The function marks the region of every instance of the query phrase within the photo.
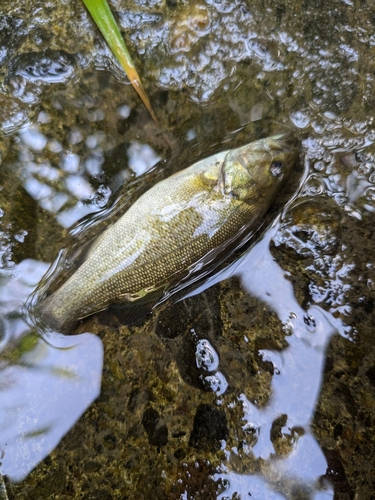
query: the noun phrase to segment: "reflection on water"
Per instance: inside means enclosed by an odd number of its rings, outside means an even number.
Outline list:
[[[326,347],[332,335],[339,333],[346,336],[346,327],[330,313],[314,305],[304,311],[296,300],[292,285],[271,254],[270,245],[278,226],[273,226],[262,240],[237,262],[210,281],[209,286],[233,276],[238,276],[245,290],[251,295],[258,298],[277,314],[284,327],[288,347],[280,351],[263,349],[258,352],[264,360],[272,364],[274,373],[271,384],[271,398],[265,406],[261,407],[249,401],[244,393],[239,395],[237,399],[242,408],[243,416],[243,430],[256,436],[246,452],[260,461],[260,477],[237,475],[224,465],[221,473],[214,474],[216,480],[225,480],[226,490],[217,498],[226,499],[236,492],[242,495],[249,494],[257,500],[287,498],[298,489],[305,492],[308,498],[321,499],[333,498],[332,486],[326,481],[321,480],[327,469],[327,462],[313,434],[310,426],[321,387]],[[226,452],[228,463],[237,451],[233,449]],[[206,288],[206,284],[188,296],[192,296]]]
[[[47,265],[29,258],[13,268],[12,273],[1,273],[2,286],[0,290],[0,390],[1,397],[0,416],[0,452],[1,458],[0,473],[16,481],[20,481],[44,458],[52,451],[61,439],[98,395],[100,391],[103,356],[102,342],[99,338],[89,333],[70,338],[51,334],[46,339],[29,330],[22,311],[22,304],[46,271]]]
[[[106,205],[112,192],[110,186],[101,183],[95,191],[92,186],[92,179],[102,180],[104,176],[102,165],[104,161],[103,154],[107,150],[106,137],[103,133],[88,134],[85,141],[85,153],[81,156],[71,151],[64,151],[61,145],[53,139],[49,140],[40,131],[37,123],[26,127],[19,132],[20,141],[19,146],[19,159],[13,166],[20,169],[25,189],[33,199],[38,201],[41,207],[56,215],[56,219],[63,227],[68,228],[87,214],[94,212]],[[123,180],[134,174],[138,177],[151,169],[161,159],[149,145],[134,141],[129,144],[127,151],[127,160],[123,163],[127,168],[119,172]],[[78,130],[68,135],[69,149],[82,142],[84,138]],[[56,155],[56,163],[48,162],[49,150]],[[45,112],[38,117],[40,122],[48,123],[48,116]],[[119,109],[119,116],[123,116],[123,110]],[[35,157],[41,155],[42,159]]]
[[[314,305],[306,311],[301,308],[295,299],[292,284],[284,277],[284,271],[276,264],[269,251],[270,239],[273,234],[269,234],[252,252],[251,266],[246,265],[246,261],[240,265],[236,272],[240,275],[243,285],[248,292],[260,299],[276,312],[285,327],[287,335],[288,347],[280,352],[263,350],[262,355],[274,364],[275,372],[272,382],[272,393],[271,400],[266,408],[259,410],[246,400],[246,396],[241,397],[244,407],[244,419],[257,422],[259,426],[258,440],[253,449],[254,454],[269,461],[262,473],[271,486],[287,495],[286,489],[300,485],[307,491],[313,492],[328,467],[323,454],[310,429],[310,425],[319,393],[325,358],[325,349],[330,337],[342,326],[329,314]],[[274,424],[281,415],[285,416],[283,428],[278,431],[277,439],[272,440]],[[276,440],[289,442],[290,447],[285,457],[278,453]],[[311,498],[334,498],[330,485],[321,485],[331,491]],[[285,486],[278,483],[285,481]]]

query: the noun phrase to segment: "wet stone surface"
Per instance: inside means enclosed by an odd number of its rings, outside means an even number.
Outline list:
[[[229,440],[234,443],[254,442],[254,432],[249,430],[237,435],[242,414],[240,408],[227,409],[227,404],[218,406],[213,391],[184,378],[182,373],[194,370],[184,341],[184,350],[187,356],[182,359],[178,349],[151,333],[160,327],[162,313],[146,323],[141,334],[124,328],[119,330],[100,327],[98,333],[102,334],[106,347],[101,395],[94,405],[60,443],[59,448],[38,466],[37,477],[32,473],[20,486],[9,484],[9,492],[18,495],[23,491],[30,498],[37,498],[45,491],[67,498],[71,495],[79,497],[92,489],[85,480],[77,482],[76,476],[80,468],[76,461],[82,447],[89,456],[96,457],[94,462],[88,461],[79,475],[90,476],[90,482],[100,480],[102,491],[111,491],[111,498],[120,498],[132,491],[142,491],[143,495],[155,495],[159,498],[172,498],[178,484],[177,477],[185,478],[178,469],[192,468],[188,481],[189,487],[211,491],[206,498],[215,498],[215,491],[220,490],[219,483],[211,486],[211,466],[203,466],[205,460],[209,460],[212,466],[217,466],[222,456],[221,443]],[[243,364],[245,356],[251,357],[248,346],[244,341],[240,350],[233,335],[240,334],[235,327],[228,338],[217,339],[218,350],[224,359],[220,365],[229,378],[229,388],[223,401],[234,402],[240,388],[246,390],[243,379],[235,369]],[[255,397],[261,398],[264,385],[259,370],[264,372],[263,379],[270,381],[270,366],[258,358],[252,372],[243,367],[242,375],[247,376]],[[194,308],[195,313],[200,313],[202,320],[194,323],[203,336],[208,337],[207,322],[215,325],[216,319],[199,299],[187,299],[186,309]],[[156,463],[167,471],[167,477],[154,476]],[[241,473],[247,469],[234,455],[234,466],[241,467]],[[46,474],[55,478],[52,482],[38,482]],[[207,303],[220,291],[216,287],[216,292],[208,291]],[[173,307],[163,312],[176,318],[176,312]],[[148,456],[145,461],[141,458],[142,450],[148,448]],[[64,477],[68,471],[68,478],[58,482],[59,473]],[[137,468],[141,460],[143,464],[142,469]],[[171,319],[170,328],[176,327]],[[107,472],[103,478],[103,467]]]
[[[110,2],[165,134],[154,124],[108,50],[81,2],[5,2],[0,7],[0,308],[0,388],[15,398],[0,407],[0,429],[17,431],[0,444],[0,466],[9,499],[226,499],[304,499],[371,500],[375,487],[375,353],[373,327],[375,322],[374,217],[375,210],[374,47],[375,41],[374,9],[371,2],[261,2],[255,5],[245,1],[121,0]],[[55,357],[45,357],[57,339],[32,334],[24,321],[23,302],[63,247],[70,247],[69,257],[79,257],[80,247],[114,220],[147,188],[200,158],[284,130],[292,130],[299,140],[303,173],[278,208],[271,213],[261,241],[253,248],[245,247],[219,268],[221,273],[199,283],[200,293],[165,302],[148,317],[126,326],[119,311],[110,310],[82,322],[74,333],[92,332],[92,342],[77,359],[100,344],[104,350],[103,369],[93,375],[91,358],[78,377],[60,361],[70,346],[52,350]],[[33,443],[40,435],[48,441],[52,432],[48,403],[59,409],[67,428],[19,482],[14,481],[7,461],[17,442]],[[56,393],[55,380],[84,380],[101,379],[100,392],[70,420],[72,410],[90,386],[81,386],[81,397],[66,399],[72,387]],[[17,386],[17,374],[26,382],[38,405],[48,404],[42,416],[22,391],[9,391],[9,379]],[[25,413],[19,423],[12,408],[23,408],[28,400],[36,426],[28,428]],[[38,395],[43,387],[51,397],[39,402]],[[73,225],[87,215],[86,223]]]

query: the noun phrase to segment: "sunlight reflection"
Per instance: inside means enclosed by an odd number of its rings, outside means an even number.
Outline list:
[[[265,486],[269,499],[281,499],[297,486],[306,492],[309,498],[317,500],[333,498],[331,486],[325,482],[323,486],[317,486],[321,477],[326,473],[327,463],[323,453],[311,430],[311,423],[321,387],[326,348],[331,336],[337,333],[347,336],[345,325],[329,313],[317,306],[311,306],[306,312],[296,301],[292,285],[270,252],[270,243],[278,227],[274,226],[265,234],[264,238],[237,262],[209,281],[209,286],[233,276],[237,276],[241,279],[242,285],[249,294],[258,298],[276,312],[284,326],[288,347],[280,351],[261,349],[260,355],[274,364],[274,373],[271,384],[271,400],[262,408],[249,401],[245,394],[239,394],[238,400],[242,406],[244,427],[251,428],[254,441],[248,452],[263,463],[260,476],[250,475],[244,476],[233,473],[223,467],[223,473],[215,475],[215,479],[226,479],[228,488],[219,498],[230,498],[230,493],[251,494],[252,498],[263,500]],[[279,435],[285,446],[289,446],[287,453],[278,453],[278,445],[272,438],[272,431],[276,423],[283,415],[285,419],[285,425]],[[189,294],[190,297],[208,287],[206,282],[202,287]],[[227,454],[228,461],[233,450]]]
[[[151,147],[146,144],[141,144],[137,142],[132,142],[128,149],[129,166],[134,172],[137,176],[141,175],[151,169],[161,158],[155,152]]]
[[[276,312],[283,323],[288,326],[288,347],[279,353],[268,350],[271,360],[274,353],[277,359],[277,366],[272,381],[272,399],[265,408],[259,409],[248,401],[245,395],[241,395],[239,399],[244,403],[244,419],[258,422],[260,430],[257,442],[252,450],[253,454],[266,460],[272,465],[273,470],[284,477],[294,477],[297,482],[314,484],[320,476],[325,474],[327,466],[324,456],[310,429],[310,425],[320,390],[325,356],[325,349],[332,335],[344,327],[334,317],[315,306],[305,311],[297,304],[291,282],[285,278],[285,273],[274,260],[269,249],[274,230],[270,230],[263,240],[249,252],[249,258],[243,260],[236,270],[246,291],[260,299]],[[293,451],[285,457],[275,455],[274,443],[270,440],[272,425],[280,415],[287,415],[287,429],[300,428],[305,431],[296,442]]]
[[[46,271],[49,265],[27,258],[14,268],[12,273],[2,274],[4,285],[0,289],[0,316],[2,329],[0,339],[0,388],[2,404],[0,408],[0,453],[1,457],[0,474],[7,475],[12,481],[20,481],[44,458],[52,451],[63,437],[100,393],[101,378],[103,359],[103,347],[100,338],[88,333],[72,337],[51,334],[45,339],[30,331],[25,321],[22,304]]]
[[[20,143],[19,164],[25,189],[33,199],[37,200],[42,208],[56,214],[57,221],[65,228],[69,228],[81,218],[102,208],[107,201],[113,190],[107,185],[101,184],[97,188],[97,180],[105,179],[105,158],[104,154],[107,138],[103,132],[92,133],[84,137],[82,131],[77,129],[69,132],[67,139],[71,147],[85,141],[86,150],[84,155],[80,155],[69,149],[65,149],[60,143],[54,140],[49,140],[41,133],[37,123],[26,127],[19,132]],[[122,159],[124,168],[120,173],[124,179],[129,178],[131,171],[138,177],[153,168],[161,157],[147,144],[142,144],[135,141],[128,144],[127,155]],[[57,155],[57,164],[54,165],[45,149]],[[125,106],[121,113],[126,114],[127,110]]]

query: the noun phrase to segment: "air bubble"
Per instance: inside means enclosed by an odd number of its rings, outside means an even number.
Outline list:
[[[370,202],[374,202],[375,200],[375,187],[369,187],[365,192],[365,196],[366,200]]]
[[[363,175],[368,176],[372,171],[374,167],[372,163],[370,162],[364,162],[366,163],[361,163],[358,168],[358,172]],[[374,175],[374,173],[370,174],[373,175]]]
[[[284,324],[282,328],[286,336],[287,335],[292,335],[294,327],[294,326],[291,320],[289,318]]]
[[[310,196],[317,196],[323,193],[324,191],[324,185],[323,181],[320,177],[313,175],[307,180],[305,187],[305,193]]]
[[[322,161],[317,161],[314,165],[314,169],[320,172],[321,170],[322,172],[325,168],[325,163]]]
[[[290,118],[293,124],[298,128],[302,129],[307,127],[310,123],[310,117],[306,114],[300,111],[295,112],[290,114]]]
[[[205,386],[209,389],[213,391],[216,395],[221,395],[225,393],[227,389],[228,385],[228,383],[225,377],[222,373],[218,371],[213,375],[206,376],[203,381]]]
[[[24,53],[13,58],[9,65],[9,81],[18,76],[22,77],[26,80],[31,82],[42,81],[46,83],[66,83],[75,75],[77,62],[73,55],[61,50],[46,49],[45,51]]]
[[[198,368],[206,371],[211,372],[217,369],[219,365],[219,359],[218,355],[213,347],[208,340],[202,339],[197,342],[196,351],[196,364]]]

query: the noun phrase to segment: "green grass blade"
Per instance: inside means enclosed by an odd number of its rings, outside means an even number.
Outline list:
[[[143,87],[139,76],[115,20],[106,0],[83,0],[83,1],[110,48],[120,63],[127,75],[131,83],[139,95],[154,121],[158,124],[158,121]]]

